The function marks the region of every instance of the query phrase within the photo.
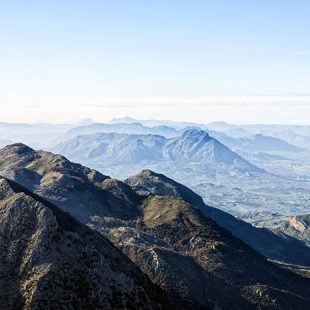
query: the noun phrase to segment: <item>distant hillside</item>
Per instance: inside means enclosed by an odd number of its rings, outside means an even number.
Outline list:
[[[293,145],[288,143],[281,139],[263,135],[261,134],[257,134],[253,136],[246,138],[241,138],[238,140],[242,143],[242,148],[245,149],[252,151],[260,152],[260,151],[264,152],[268,151],[283,152],[298,152],[302,151],[302,149]]]
[[[163,136],[155,135],[119,134],[121,133],[100,133],[92,135],[80,136],[66,142],[62,143],[55,147],[55,151],[64,155],[73,160],[78,162],[97,161],[102,161],[112,163],[120,163],[124,164],[131,163],[139,163],[145,160],[153,161],[162,159],[161,150],[166,141],[166,140]]]
[[[117,164],[135,164],[144,161],[161,161],[165,160],[170,161],[205,162],[204,163],[225,165],[243,170],[259,172],[264,172],[250,163],[215,139],[209,136],[207,132],[197,129],[191,129],[186,131],[179,137],[168,139],[162,136],[156,135],[116,134],[99,134],[80,136],[60,144],[53,149],[53,151],[60,153],[75,161],[88,164],[95,166],[101,162]]]
[[[305,148],[310,149],[310,125],[266,125],[262,124],[244,125],[238,125],[230,124],[222,122],[216,122],[205,125],[208,129],[225,133],[235,138],[245,137],[247,136],[260,134],[277,138],[283,140],[288,143],[299,147],[304,149]]]
[[[76,137],[80,135],[88,135],[98,133],[115,133],[138,134],[149,134],[162,135],[168,137],[176,136],[180,134],[175,128],[164,125],[152,127],[148,127],[143,125],[139,123],[123,123],[111,124],[99,123],[95,123],[87,126],[79,126],[72,129],[67,132],[64,137],[68,139]]]
[[[186,161],[207,162],[220,163],[247,170],[258,171],[262,171],[254,166],[224,145],[217,140],[213,138],[205,131],[196,129],[185,131],[181,137],[168,140],[163,149],[163,157],[169,160]]]
[[[243,151],[255,153],[258,152],[300,152],[304,150],[303,148],[288,143],[282,139],[260,134],[250,135],[252,136],[238,137],[232,137],[225,133],[221,132],[214,131],[210,131],[211,135],[212,135],[222,143],[231,148],[238,149]]]
[[[134,123],[139,123],[145,126],[150,127],[156,127],[167,126],[175,128],[178,130],[183,130],[187,127],[198,126],[203,128],[206,127],[202,124],[199,124],[191,122],[179,122],[167,119],[165,120],[158,120],[154,119],[154,120],[150,119],[148,120],[136,119],[128,117],[123,117],[125,118],[116,118],[112,119],[110,123],[115,124],[121,124],[125,123],[129,124]]]
[[[29,144],[35,147],[45,147],[49,146],[54,145],[60,141],[59,138],[67,131],[75,125],[63,124],[49,124],[45,123],[39,124],[10,123],[0,122],[0,140],[7,140],[15,142],[21,142]]]

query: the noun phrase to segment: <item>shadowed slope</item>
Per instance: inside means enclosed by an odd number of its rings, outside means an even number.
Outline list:
[[[168,307],[168,303],[157,288],[153,286],[145,276],[120,252],[106,239],[47,201],[10,180],[0,177],[0,246],[1,250],[0,285],[0,300],[2,309],[58,309],[62,308],[89,309],[142,308],[146,309]]]

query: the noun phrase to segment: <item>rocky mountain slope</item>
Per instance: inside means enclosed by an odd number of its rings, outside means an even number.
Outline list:
[[[129,179],[124,183],[105,176],[93,170],[70,162],[64,157],[41,151],[37,152],[24,145],[16,144],[0,150],[0,173],[15,180],[76,217],[108,238],[118,247],[146,273],[152,281],[188,308],[217,308],[230,309],[232,304],[238,309],[250,308],[271,309],[303,309],[310,306],[309,293],[310,281],[279,268],[267,260],[250,247],[219,226],[200,208],[201,198],[182,186],[149,171]]]
[[[208,216],[221,226],[229,231],[262,254],[266,257],[273,260],[302,265],[309,265],[310,257],[310,249],[302,242],[294,238],[291,238],[283,232],[277,231],[277,234],[267,229],[255,227],[221,210],[206,205],[203,201],[201,197],[185,186],[163,175],[147,170],[145,170],[140,173],[125,180],[125,183],[129,185],[138,193],[143,195],[174,196],[189,202]]]
[[[84,222],[94,215],[105,216],[117,216],[123,219],[129,219],[137,213],[136,202],[139,198],[131,191],[128,199],[115,195],[104,188],[110,188],[111,182],[115,182],[115,188],[119,182],[119,185],[126,186],[118,181],[114,181],[96,171],[71,162],[62,156],[42,151],[35,151],[27,146],[22,144],[14,144],[0,150],[0,174],[14,180],[29,189],[46,198],[50,201]]]
[[[162,292],[152,284],[146,276],[106,239],[55,206],[10,180],[0,177],[0,299],[1,309],[139,309],[155,309],[170,308],[171,304],[167,302]]]
[[[289,217],[286,221],[281,222],[281,223],[277,229],[289,235],[304,241],[310,246],[310,214],[306,214],[304,215],[293,216]]]
[[[244,219],[250,223],[256,226],[265,227],[274,231],[278,233],[284,233],[297,239],[301,240],[310,246],[310,214],[306,214],[293,216],[286,216],[275,213],[269,213],[265,212],[267,213],[249,214],[245,215]]]
[[[137,185],[134,180],[143,180],[143,187],[153,194],[175,196],[191,202],[194,206],[199,208],[219,224],[255,248],[266,257],[276,260],[303,265],[310,261],[310,250],[302,242],[284,235],[277,235],[266,229],[260,229],[242,221],[223,211],[205,205],[199,196],[186,187],[164,176],[146,172],[126,180],[127,184],[103,175],[96,171],[78,164],[74,164],[62,156],[42,151],[36,151],[22,144],[15,144],[0,150],[0,174],[12,179],[49,200],[85,223],[91,222],[94,216],[117,218],[123,220],[133,220],[142,213],[138,207],[141,202],[141,196],[130,188]],[[145,182],[148,182],[146,187]]]
[[[207,132],[197,129],[188,129],[180,137],[168,139],[159,135],[142,135],[130,134],[100,133],[92,135],[79,136],[56,146],[53,150],[66,156],[71,160],[84,163],[96,167],[102,163],[119,164],[137,164],[146,161],[169,161],[202,162],[217,165],[224,165],[248,171],[257,172],[264,172],[256,167],[228,148],[212,137]]]

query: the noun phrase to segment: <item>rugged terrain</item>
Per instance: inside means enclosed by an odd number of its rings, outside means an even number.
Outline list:
[[[106,239],[79,222],[70,215],[62,211],[57,207],[10,180],[0,177],[0,248],[1,252],[0,283],[0,299],[1,309],[118,309],[122,308],[161,309],[170,307],[162,292],[151,283],[146,276]]]
[[[229,310],[232,304],[238,309],[247,308],[271,309],[286,308],[304,309],[310,306],[308,280],[278,267],[220,226],[210,216],[215,209],[210,208],[209,217],[205,205],[201,203],[201,198],[180,184],[147,170],[123,183],[77,164],[72,163],[62,156],[42,151],[37,152],[20,143],[0,150],[0,174],[13,179],[76,217],[81,221],[96,229],[108,238],[128,255],[153,282],[189,308],[205,308],[217,306]],[[300,250],[307,249],[303,244],[298,242],[291,245]],[[220,214],[215,214],[213,218],[220,222],[221,218]],[[304,253],[304,259],[310,254]],[[295,259],[293,255],[287,259]]]
[[[201,197],[185,186],[161,174],[158,174],[148,170],[145,170],[140,173],[125,180],[126,183],[128,184],[140,194],[148,195],[149,194],[161,196],[174,196],[189,202],[217,223],[251,246],[268,258],[273,260],[302,265],[310,266],[310,248],[306,246],[303,242],[291,237],[283,231],[273,231],[263,228],[255,227],[221,210],[209,206],[204,203]]]
[[[244,216],[244,218],[247,221],[258,227],[266,227],[277,232],[284,233],[295,238],[303,241],[310,246],[310,214],[306,214],[293,216],[285,216],[275,213],[259,213],[255,214],[250,213]]]

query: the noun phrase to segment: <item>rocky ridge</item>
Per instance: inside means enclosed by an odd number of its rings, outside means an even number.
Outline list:
[[[131,261],[102,236],[79,222],[70,215],[64,212],[54,205],[10,180],[0,177],[0,245],[1,252],[0,283],[0,303],[2,309],[127,309],[131,308],[148,309],[163,309],[172,306],[164,296]]]
[[[163,176],[147,170],[123,183],[102,175],[95,171],[69,162],[65,157],[42,151],[36,152],[23,145],[12,145],[0,151],[0,173],[22,182],[25,187],[34,189],[36,193],[65,210],[70,212],[80,220],[96,230],[109,239],[145,272],[153,282],[188,308],[218,308],[229,309],[233,303],[236,309],[291,309],[302,309],[309,306],[309,280],[305,279],[272,264],[250,247],[217,224],[200,208],[201,198],[182,185],[174,184]]]

